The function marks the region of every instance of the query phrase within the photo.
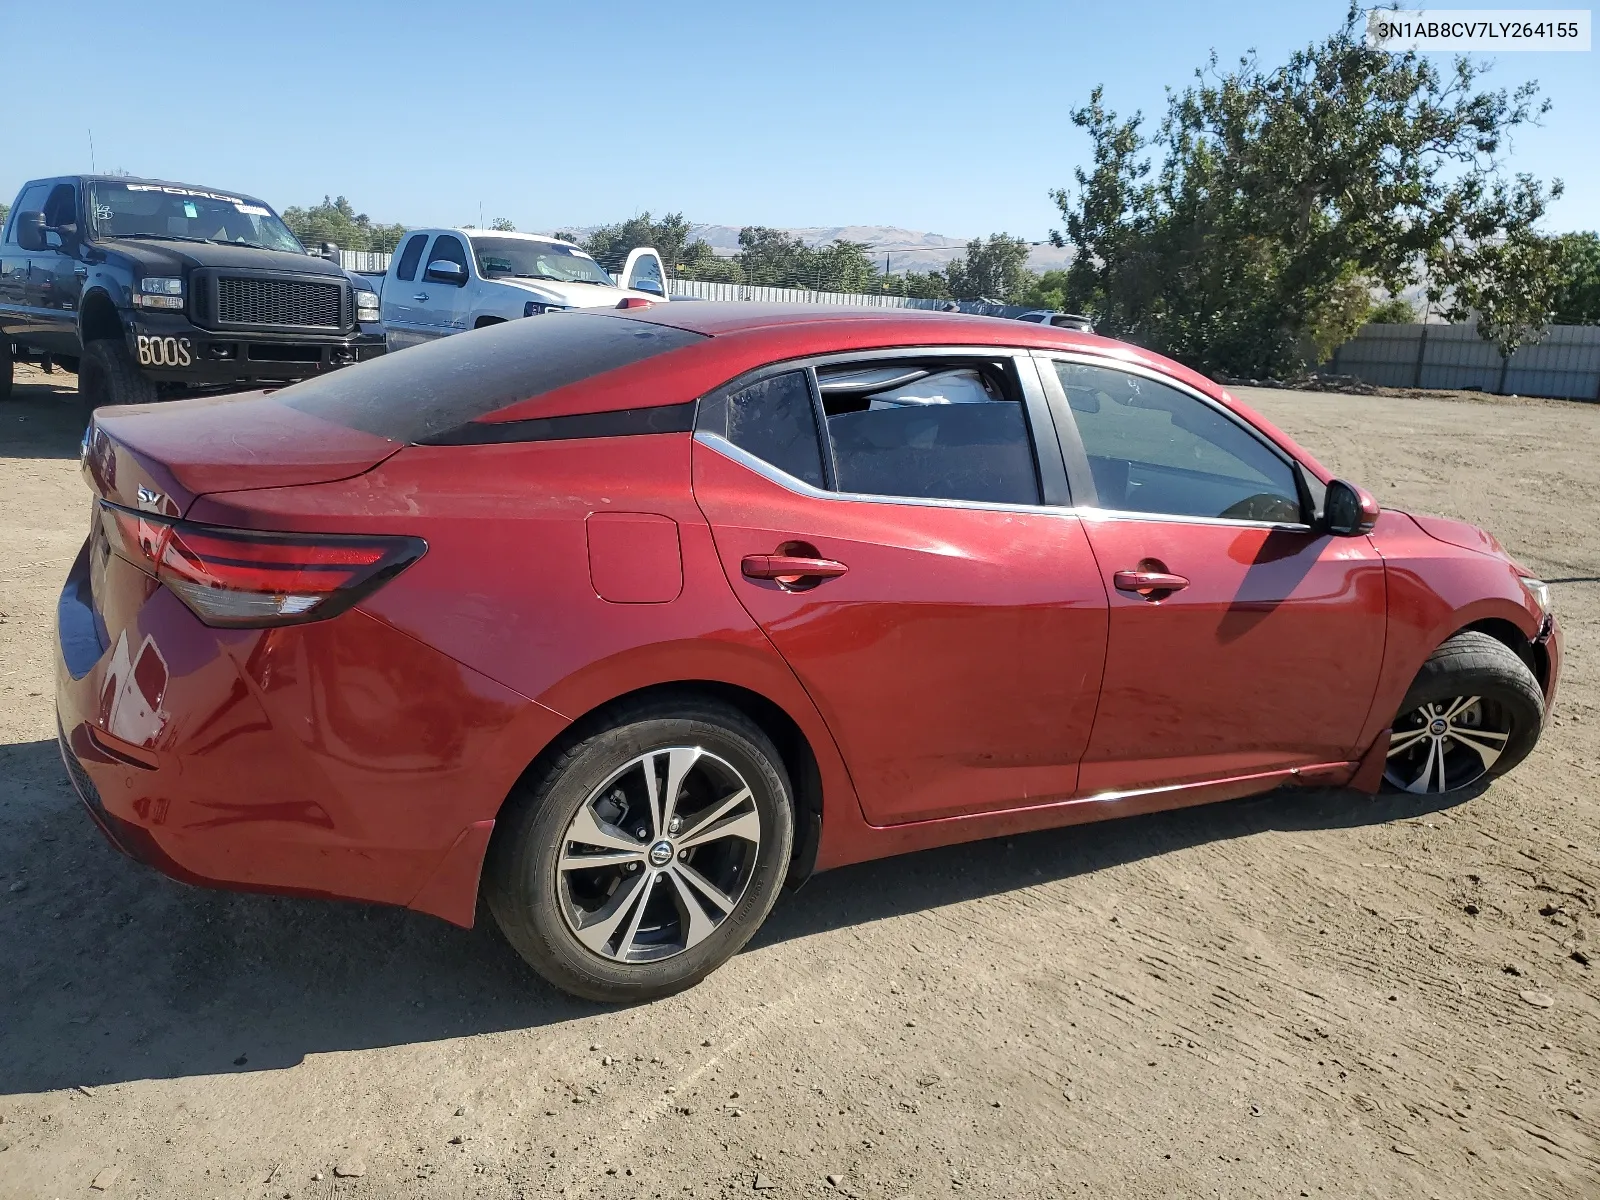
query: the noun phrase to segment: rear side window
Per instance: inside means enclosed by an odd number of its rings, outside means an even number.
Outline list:
[[[295,384],[276,393],[278,399],[293,408],[346,426],[405,443],[436,437],[504,407],[703,340],[703,335],[617,316],[586,313],[563,313],[516,320],[444,338]]]
[[[838,490],[862,494],[1038,505],[1042,499],[1024,405],[1009,363],[904,363],[866,368],[832,368],[818,374]]]
[[[819,488],[825,486],[816,414],[807,371],[799,370],[775,375],[728,395],[726,402],[725,430],[728,441],[784,472]]]
[[[397,268],[397,278],[404,281],[414,281],[416,270],[428,238],[426,234],[418,234],[411,237],[406,244]]]

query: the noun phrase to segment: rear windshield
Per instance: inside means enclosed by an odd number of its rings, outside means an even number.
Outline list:
[[[524,318],[420,345],[292,385],[275,394],[288,406],[351,428],[403,442],[416,442],[444,433],[509,405],[701,341],[704,335],[607,314],[563,313]]]

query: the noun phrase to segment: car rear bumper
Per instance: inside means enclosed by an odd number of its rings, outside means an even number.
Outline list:
[[[130,856],[184,882],[234,889],[362,900],[410,906],[471,925],[480,863],[499,805],[529,760],[565,723],[558,715],[490,681],[357,609],[315,624],[270,630],[215,630],[200,623],[174,595],[114,555],[107,561],[97,612],[91,594],[87,544],[69,575],[58,606],[57,708],[60,751],[76,792],[109,841]]]

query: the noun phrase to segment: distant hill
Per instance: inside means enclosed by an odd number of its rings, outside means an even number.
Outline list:
[[[927,272],[942,269],[948,262],[964,256],[967,238],[888,226],[856,225],[852,226],[791,228],[782,230],[812,246],[825,246],[838,239],[867,244],[882,270],[886,257],[890,274],[901,274],[908,271]],[[695,236],[709,244],[720,254],[730,255],[739,252],[739,227],[700,223],[692,227]],[[1070,262],[1073,251],[1044,244],[1030,248],[1028,267],[1035,272],[1065,268]],[[594,228],[579,226],[572,231],[586,234]]]

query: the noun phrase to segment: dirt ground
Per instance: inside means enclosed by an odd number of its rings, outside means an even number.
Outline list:
[[[1294,793],[938,851],[824,874],[781,903],[753,945],[696,990],[653,1006],[609,1011],[553,993],[487,928],[466,932],[406,911],[195,891],[121,858],[102,841],[70,792],[53,745],[52,604],[88,521],[66,377],[30,374],[0,421],[0,1197],[802,1197],[1597,1197],[1600,1189],[1600,1003],[1600,833],[1600,405],[1248,391],[1246,399],[1384,501],[1482,522],[1549,581],[1567,633],[1568,665],[1557,715],[1532,759],[1476,800],[1452,809],[1338,793]]]

